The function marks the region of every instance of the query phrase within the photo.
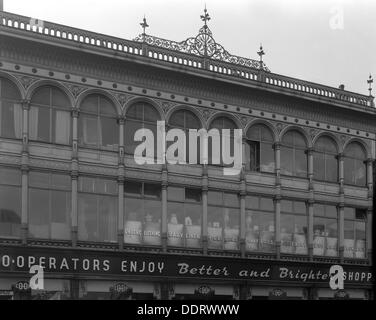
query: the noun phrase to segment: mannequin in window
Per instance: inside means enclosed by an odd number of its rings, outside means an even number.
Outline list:
[[[170,224],[177,225],[178,223],[177,215],[175,214],[173,214],[171,215]]]
[[[185,225],[188,226],[192,226],[193,225],[192,220],[189,216],[185,218]]]
[[[247,230],[251,230],[252,228],[252,214],[250,213],[248,213],[246,220],[246,228]]]

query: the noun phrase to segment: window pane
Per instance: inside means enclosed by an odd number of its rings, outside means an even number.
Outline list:
[[[71,194],[67,192],[52,191],[51,206],[51,239],[66,240],[70,240],[70,229],[71,221],[70,217],[71,209]]]
[[[305,202],[298,201],[294,201],[294,211],[295,213],[304,214],[305,216],[306,212],[306,206]]]
[[[200,189],[195,189],[185,188],[185,195],[186,201],[202,202],[202,190]]]
[[[240,210],[236,209],[224,208],[224,249],[227,250],[238,250],[239,248],[239,238],[240,226],[239,228],[240,220]]]
[[[71,178],[69,175],[53,174],[51,176],[51,187],[58,189],[67,190],[71,190]]]
[[[208,203],[211,204],[218,205],[222,205],[223,201],[223,196],[221,192],[208,191]]]
[[[222,249],[223,247],[223,213],[222,208],[216,207],[208,206],[208,248],[213,249]]]
[[[144,194],[145,196],[154,198],[159,199],[161,198],[161,186],[156,184],[149,184],[145,183],[144,186]]]
[[[327,181],[336,182],[338,181],[338,162],[335,156],[329,155],[327,155],[326,158],[326,167],[325,165],[326,179]]]
[[[274,206],[273,199],[267,198],[260,198],[260,208],[261,210],[274,211]]]
[[[98,224],[98,235],[97,240],[102,242],[116,242],[117,238],[117,218],[118,214],[117,199],[116,197],[104,196],[98,196],[99,204],[99,212],[98,210],[99,215]]]
[[[293,205],[292,201],[284,200],[282,200],[281,203],[281,211],[284,212],[288,212],[292,213],[293,211]]]
[[[269,144],[261,143],[260,149],[261,148],[260,162],[261,171],[263,172],[267,172],[274,173],[275,167],[275,157],[274,150],[271,144]]]
[[[325,169],[325,154],[315,152],[314,155],[313,164],[314,162],[314,178],[317,180],[326,180]]]
[[[131,181],[126,181],[125,184],[124,188],[125,194],[135,196],[141,196],[142,192],[142,183],[135,182]]]
[[[16,85],[7,79],[3,78],[0,78],[0,85],[1,83],[0,90],[0,96],[1,98],[12,99],[20,99],[20,95],[19,91],[16,86]]]
[[[50,142],[51,139],[50,134],[50,109],[46,108],[38,108],[38,123],[37,128],[38,131],[37,140],[40,141]]]
[[[115,117],[117,116],[117,112],[115,107],[111,101],[106,97],[102,96],[100,96],[99,99],[99,111],[101,115],[110,115]]]
[[[250,196],[246,196],[246,207],[250,209],[259,209],[259,199],[258,197]]]
[[[52,131],[52,136],[53,142],[57,143],[58,144],[70,144],[71,128],[71,116],[69,112],[57,110],[53,110],[52,121],[53,130]]]
[[[31,171],[29,174],[29,186],[35,187],[48,188],[50,187],[50,174],[46,173],[36,172]]]
[[[0,237],[20,237],[21,215],[21,187],[16,187],[4,186],[0,185]],[[0,183],[2,183],[1,179]]]
[[[96,117],[89,116],[82,114],[79,119],[80,124],[79,129],[80,134],[79,135],[79,143],[82,144],[86,145],[97,146],[98,142],[98,121]]]
[[[143,232],[143,223],[144,219],[143,210],[143,200],[139,199],[125,198],[125,214],[124,237],[124,243],[131,244],[142,244]]]
[[[168,202],[168,231],[167,238],[169,246],[180,247],[184,246],[184,223],[185,217],[184,210],[182,210],[182,204],[180,203]]]
[[[21,185],[21,171],[19,170],[4,168],[0,168],[0,184],[17,185]]]
[[[202,207],[203,206],[189,203],[185,203],[185,229],[186,247],[191,248],[201,248],[201,236],[202,230],[201,232],[202,216]]]
[[[238,195],[236,194],[224,193],[224,205],[230,207],[238,207],[240,206],[239,199]]]
[[[304,150],[300,150],[296,149],[295,152],[295,169],[296,175],[302,177],[306,177],[307,175],[307,157]]]
[[[183,202],[185,198],[185,192],[184,188],[170,187],[168,187],[168,200],[176,201],[180,201]]]
[[[49,228],[49,223],[50,219],[49,215],[50,209],[49,207],[50,203],[50,193],[48,190],[30,189],[29,192],[29,233],[31,237],[45,239],[49,239],[50,235]]]
[[[161,245],[161,214],[162,206],[161,201],[146,200],[145,198],[144,202],[145,212],[144,242],[145,245]]]
[[[289,148],[283,147],[281,147],[281,174],[286,175],[293,175],[293,166],[294,162],[293,155],[293,150]]]
[[[118,143],[119,137],[119,131],[116,118],[114,119],[102,117],[100,120],[101,122],[101,130],[102,138],[101,145],[104,147],[112,147],[114,148],[118,146],[119,142]]]
[[[98,224],[98,217],[97,196],[88,194],[79,194],[78,197],[79,218],[78,229],[78,236],[79,240],[86,241],[99,241]]]
[[[57,107],[63,108],[67,108],[67,109],[71,107],[70,104],[70,102],[66,94],[61,90],[57,88],[53,87],[52,88],[52,106]]]

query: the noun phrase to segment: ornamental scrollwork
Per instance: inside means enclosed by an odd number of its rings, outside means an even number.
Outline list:
[[[23,87],[27,90],[34,82],[38,81],[38,79],[33,77],[25,76],[15,75],[18,80],[19,80]]]

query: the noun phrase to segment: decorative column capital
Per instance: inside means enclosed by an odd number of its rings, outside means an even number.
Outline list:
[[[311,147],[306,149],[306,153],[308,156],[312,156],[314,151],[315,151],[314,148]]]
[[[372,165],[375,160],[371,158],[367,158],[366,160],[366,164],[368,165]]]
[[[281,142],[276,142],[274,143],[273,144],[273,149],[276,150],[280,150],[281,146]]]
[[[28,110],[26,111],[30,110],[31,101],[29,99],[25,99],[21,101],[21,103],[23,110]]]
[[[119,116],[117,119],[118,124],[120,125],[124,125],[126,120],[126,117],[124,116]]]
[[[343,202],[341,202],[337,204],[337,208],[340,209],[346,208],[345,207],[345,203]]]
[[[312,205],[312,207],[315,203],[315,200],[314,199],[310,199],[306,201],[309,206]]]
[[[78,118],[80,113],[80,110],[76,108],[72,108],[71,110],[71,114],[73,118]]]
[[[338,161],[340,161],[344,160],[345,155],[343,154],[345,153],[338,153],[337,157]]]

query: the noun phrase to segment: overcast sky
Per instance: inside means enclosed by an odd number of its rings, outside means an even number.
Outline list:
[[[4,10],[10,12],[133,40],[141,31],[140,23],[145,13],[150,27],[146,33],[176,41],[181,41],[196,35],[203,22],[198,18],[203,12],[205,1],[212,20],[208,23],[216,41],[225,47],[231,54],[258,59],[257,52],[262,41],[266,54],[264,61],[272,72],[337,87],[341,83],[345,84],[347,90],[368,94],[366,82],[370,72],[374,75],[376,89],[376,0],[370,0],[189,0],[15,0],[4,0]]]

